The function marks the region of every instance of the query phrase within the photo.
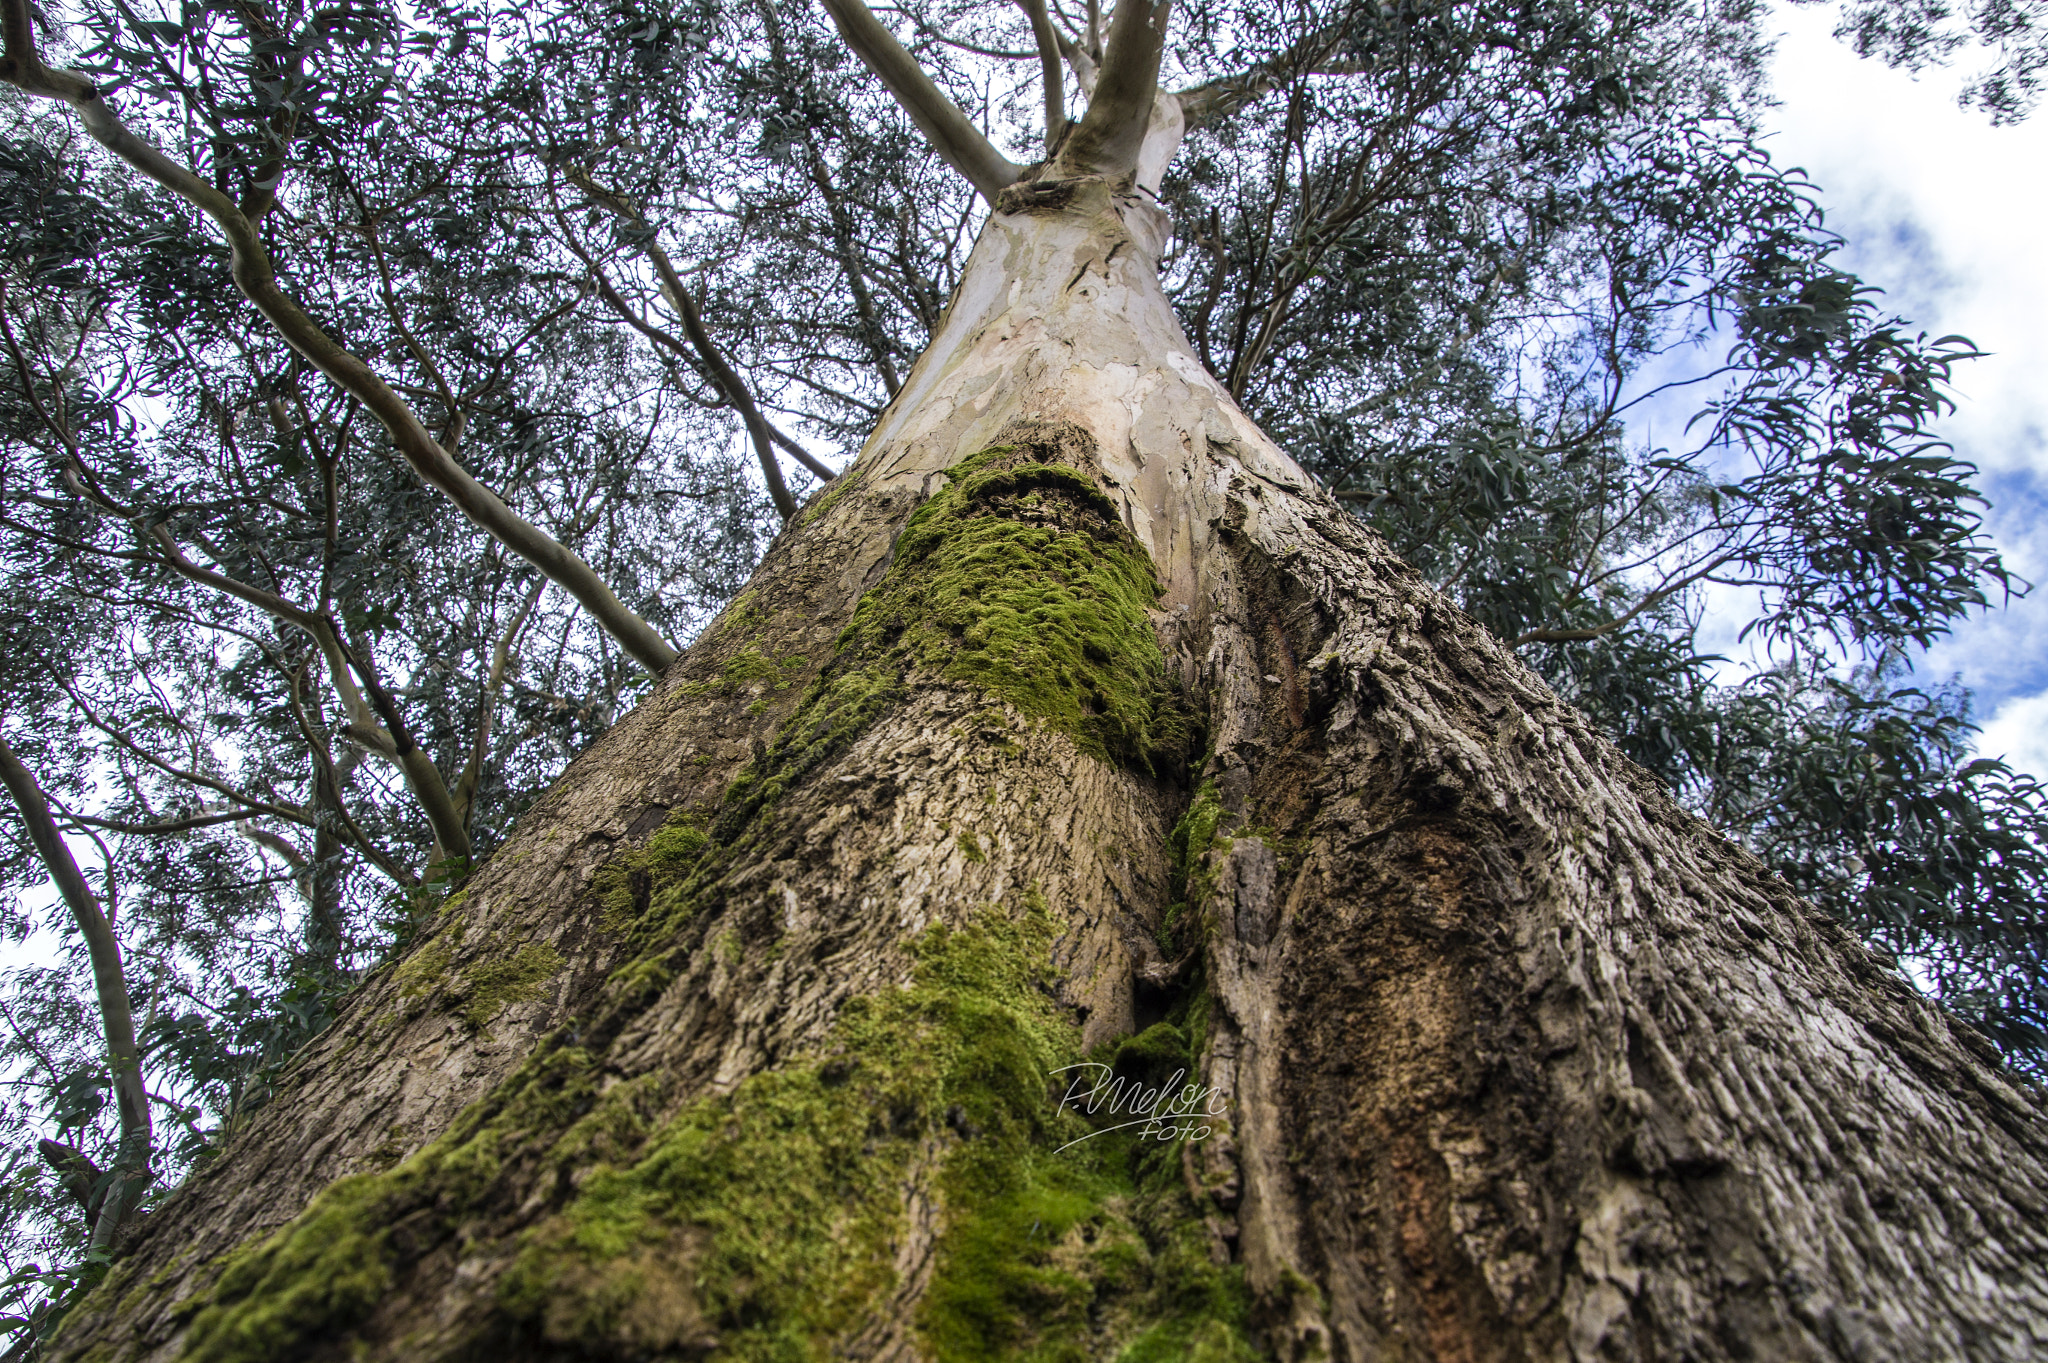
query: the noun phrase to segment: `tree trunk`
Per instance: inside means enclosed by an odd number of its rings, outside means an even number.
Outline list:
[[[396,965],[367,981],[223,1154],[149,1216],[106,1281],[69,1316],[53,1352],[70,1359],[1202,1358],[1225,1359],[2031,1358],[2048,1351],[2048,1141],[2040,1096],[1999,1071],[1988,1047],[1664,794],[1492,639],[1422,583],[1255,428],[1191,354],[1155,277],[1164,224],[1141,200],[1087,179],[1005,189],[940,330],[852,469],[786,527],[751,585],[643,704],[582,757]],[[1091,1130],[1059,1069],[1089,1060],[1158,1084],[1187,1065],[1225,1111],[1172,1143]]]

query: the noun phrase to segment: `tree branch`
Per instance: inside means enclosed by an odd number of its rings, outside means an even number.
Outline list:
[[[863,331],[887,395],[892,400],[901,387],[900,379],[889,353],[888,339],[881,325],[855,243],[851,219],[814,138],[807,135],[806,144],[809,153],[811,177],[824,199],[832,224],[835,249],[846,275]]]
[[[246,808],[211,812],[179,818],[141,823],[108,820],[71,811],[65,815],[67,822],[124,835],[165,835],[233,822],[238,822],[265,816],[266,811]]]
[[[912,57],[861,0],[821,0],[850,49],[877,75],[937,152],[992,204],[1001,190],[1018,179],[1023,169],[1003,156],[966,114],[938,88]]]
[[[177,767],[143,748],[125,733],[100,716],[80,694],[60,679],[59,683],[92,727],[104,733],[120,747],[141,761],[178,780],[210,790],[240,805],[290,822],[312,827],[314,822],[310,815],[300,809],[254,798],[244,794],[226,783],[197,772]]]
[[[1157,92],[1157,79],[1172,0],[1122,0],[1112,19],[1105,53],[1087,109],[1078,127],[1066,138],[1047,178],[1061,178],[1100,175],[1113,179],[1135,172]]]
[[[1363,68],[1347,63],[1331,64],[1325,60],[1342,36],[1347,14],[1311,33],[1275,56],[1242,72],[1213,80],[1177,93],[1188,131],[1213,126],[1240,108],[1255,101],[1295,74],[1351,74]]]
[[[0,736],[0,779],[7,787],[30,838],[86,942],[114,1081],[121,1132],[115,1166],[117,1181],[92,1225],[90,1250],[104,1250],[150,1183],[151,1123],[118,939],[55,825],[42,789]]]
[[[231,274],[240,289],[298,353],[369,408],[389,432],[397,448],[422,479],[446,494],[469,519],[525,558],[572,595],[627,653],[656,674],[678,655],[640,616],[628,609],[582,559],[520,516],[467,472],[432,436],[404,400],[360,359],[325,333],[293,298],[280,288],[254,222],[233,200],[129,130],[102,99],[95,85],[74,73],[48,69],[35,47],[27,0],[0,0],[0,31],[6,42],[0,77],[32,96],[63,102],[75,112],[89,134],[123,160],[204,212],[219,228],[231,247]]]
[[[268,830],[243,828],[236,830],[241,837],[275,854],[291,868],[295,879],[303,882],[308,879],[308,860],[306,854],[279,835]],[[309,884],[301,888],[309,901],[313,898]]]
[[[1045,0],[1019,0],[1031,24],[1041,63],[1045,109],[1045,147],[1048,158],[1054,155],[1065,134],[1066,122],[1062,61],[1059,39],[1047,11]]]
[[[739,412],[750,433],[775,505],[785,521],[794,516],[796,507],[770,447],[773,441],[790,450],[807,468],[826,482],[838,476],[789,438],[771,426],[760,413],[744,380],[732,369],[705,330],[696,307],[673,264],[636,205],[624,197],[597,184],[579,169],[568,166],[564,171],[576,186],[606,209],[648,233],[643,243],[665,294],[683,322],[685,333],[697,356],[724,397]],[[658,330],[642,325],[641,329],[654,338]]]
[[[477,725],[470,758],[458,778],[454,793],[455,807],[466,825],[470,818],[488,751],[488,744],[498,697],[502,691],[515,641],[539,601],[547,583],[544,577],[536,581],[495,644],[487,677],[481,689]]]
[[[437,767],[415,741],[394,698],[386,690],[367,651],[351,652],[340,639],[340,632],[330,617],[324,623],[342,656],[357,673],[373,707],[390,733],[395,749],[395,759],[403,771],[433,830],[439,854],[435,860],[468,863],[473,854],[466,826]]]
[[[467,832],[436,764],[413,742],[394,701],[382,690],[371,662],[352,656],[330,616],[304,609],[282,597],[195,564],[185,556],[166,526],[159,522],[146,533],[164,552],[167,563],[181,576],[251,604],[309,634],[326,659],[330,674],[350,713],[349,736],[398,765],[426,817],[444,856],[467,861],[472,854]],[[350,681],[350,671],[361,677],[370,697],[367,705]],[[370,719],[372,713],[385,722],[382,731]]]

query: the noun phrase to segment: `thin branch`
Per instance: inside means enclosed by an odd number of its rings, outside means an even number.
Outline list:
[[[1045,147],[1048,158],[1054,154],[1065,134],[1066,122],[1062,58],[1059,39],[1046,8],[1045,0],[1019,0],[1031,24],[1041,63],[1045,109]]]
[[[66,820],[84,827],[95,828],[123,835],[154,835],[173,834],[226,823],[244,821],[265,816],[265,811],[254,809],[236,809],[167,820],[139,823],[110,820],[68,811]]]
[[[308,860],[306,854],[276,833],[261,829],[245,829],[236,830],[239,835],[258,846],[275,854],[290,867],[295,880],[306,880],[308,873]],[[312,898],[310,890],[303,891],[308,899]]]
[[[744,380],[731,368],[704,328],[696,304],[638,207],[623,196],[601,187],[573,166],[566,171],[571,181],[607,210],[648,233],[643,243],[666,296],[683,321],[685,333],[698,357],[728,402],[739,412],[750,433],[774,503],[785,522],[795,515],[796,507],[771,448],[777,436],[760,413]],[[784,435],[779,441],[813,472],[828,482],[836,475]]]
[[[479,698],[479,711],[471,755],[456,783],[454,799],[458,814],[466,823],[471,817],[483,767],[488,755],[488,746],[496,705],[507,675],[512,651],[518,636],[541,598],[547,583],[544,577],[535,582],[494,646],[490,667]]]
[[[893,400],[902,385],[889,352],[888,341],[877,314],[855,242],[851,219],[814,138],[807,135],[806,145],[809,152],[811,177],[824,199],[832,224],[835,249],[845,273],[867,341],[888,397]]]
[[[1282,52],[1242,72],[1210,81],[1177,93],[1189,132],[1214,125],[1297,75],[1353,75],[1364,68],[1355,64],[1328,61],[1329,54],[1340,42],[1349,17],[1348,12],[1297,41]]]
[[[202,787],[253,810],[309,827],[313,827],[313,818],[301,809],[255,798],[238,791],[226,783],[197,772],[177,767],[144,749],[125,733],[103,718],[68,683],[59,682],[92,727],[104,733],[121,748],[145,763],[181,781]]]
[[[368,650],[350,651],[340,638],[340,632],[330,616],[324,621],[341,654],[360,679],[372,705],[392,737],[396,759],[428,819],[437,844],[437,861],[468,862],[473,855],[465,823],[437,767],[415,741],[395,700],[384,687]]]

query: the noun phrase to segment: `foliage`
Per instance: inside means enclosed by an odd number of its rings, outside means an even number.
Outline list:
[[[1941,0],[1851,0],[1843,6],[1835,34],[1852,45],[1859,56],[1878,58],[1917,73],[1929,65],[1947,65],[1972,46],[1990,50],[1991,64],[1969,76],[1958,95],[1961,103],[1981,107],[1997,125],[2016,122],[2030,115],[2037,105],[2048,60],[2048,11],[2036,0],[1983,0],[1956,6]]]
[[[2048,900],[2048,788],[1996,760],[1970,758],[1967,695],[1953,685],[1932,690],[1903,685],[1900,664],[1890,659],[1840,678],[1788,665],[1712,695],[1713,711],[1691,766],[1714,775],[1699,788],[1717,822],[1745,833],[1752,846],[1802,893],[1845,917],[1957,1011],[1977,1024],[2022,1067],[2038,1075],[2048,1048]]]

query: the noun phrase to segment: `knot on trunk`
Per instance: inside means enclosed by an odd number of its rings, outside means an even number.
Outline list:
[[[1074,176],[1050,176],[1045,173],[1049,167],[1042,165],[1026,171],[1026,176],[1044,178],[1022,178],[1006,187],[997,195],[994,206],[997,213],[1018,215],[1063,213],[1069,211],[1078,200],[1096,200],[1086,206],[1093,208],[1107,208],[1118,198],[1129,194],[1134,187],[1134,175],[1129,173],[1113,178],[1098,174]]]

